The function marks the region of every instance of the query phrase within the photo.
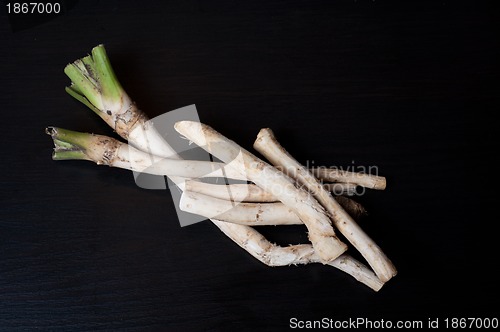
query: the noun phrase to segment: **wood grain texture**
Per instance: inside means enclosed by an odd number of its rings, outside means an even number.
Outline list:
[[[491,179],[495,169],[497,123],[492,120],[500,105],[498,15],[482,2],[471,1],[460,4],[442,2],[328,1],[212,2],[184,1],[180,4],[115,1],[80,1],[63,16],[31,28],[13,32],[3,10],[0,14],[0,67],[1,79],[0,108],[5,121],[0,132],[3,154],[0,166],[0,330],[142,330],[183,331],[287,330],[290,318],[307,319],[363,317],[382,319],[493,316],[498,284],[488,267],[497,255],[490,224],[495,224],[497,195]],[[202,120],[249,150],[260,128],[271,127],[285,147],[303,164],[350,166],[376,166],[389,182],[385,192],[370,191],[358,199],[370,213],[360,224],[396,264],[399,274],[378,295],[334,269],[319,265],[279,268],[266,268],[237,247],[208,222],[180,228],[168,192],[143,190],[135,186],[131,173],[82,162],[53,162],[50,158],[52,141],[43,132],[47,125],[111,135],[111,130],[90,112],[67,96],[62,88],[70,82],[63,74],[64,65],[88,53],[97,43],[104,43],[121,82],[140,107],[152,117],[195,102]],[[300,225],[287,228],[265,228],[262,232],[280,244],[307,240]]]

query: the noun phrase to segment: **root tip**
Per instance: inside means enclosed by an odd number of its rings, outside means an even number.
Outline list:
[[[45,133],[51,136],[52,137],[53,137],[57,134],[57,130],[56,127],[52,127],[50,126],[45,129]]]

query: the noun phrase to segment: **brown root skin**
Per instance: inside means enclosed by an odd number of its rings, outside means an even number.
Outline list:
[[[99,165],[103,165],[112,166],[113,163],[116,157],[116,153],[118,149],[122,143],[114,139],[107,137],[99,135],[95,135],[95,141],[94,148],[87,150],[87,155]]]
[[[145,126],[147,120],[148,120],[144,113],[140,111],[137,107],[135,103],[132,103],[128,109],[122,113],[118,114],[111,114],[112,119],[114,124],[113,129],[122,137],[127,140],[130,134],[138,125]]]
[[[346,212],[353,217],[353,218],[358,220],[368,215],[367,211],[366,210],[361,204],[350,198],[342,196],[335,196],[335,198],[339,204],[343,207]]]

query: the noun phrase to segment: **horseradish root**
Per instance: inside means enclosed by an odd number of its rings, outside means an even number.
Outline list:
[[[303,223],[293,210],[281,203],[247,203],[225,200],[185,190],[181,196],[180,205],[180,209],[184,211],[204,216],[208,218],[212,218],[233,223],[252,226],[267,225],[294,225]]]
[[[128,144],[105,136],[75,132],[50,126],[46,131],[53,138],[54,146],[53,160],[87,160],[98,164],[158,175],[167,175],[184,192],[179,203],[181,209],[208,217],[225,234],[254,257],[268,266],[279,266],[296,264],[321,263],[341,269],[377,292],[395,272],[384,259],[383,253],[375,250],[373,256],[379,257],[377,262],[366,250],[367,237],[349,216],[356,217],[366,214],[364,208],[352,199],[341,195],[356,195],[357,185],[375,189],[385,189],[385,178],[368,174],[347,172],[335,169],[315,168],[311,170],[313,175],[296,163],[298,172],[282,171],[264,162],[206,125],[190,121],[181,121],[176,124],[177,131],[222,161],[218,162],[183,160],[155,128],[144,113],[140,111],[124,90],[115,75],[103,45],[99,45],[92,50],[91,54],[66,66],[65,72],[73,83],[66,90],[70,95],[87,106],[102,118],[116,133],[126,140]],[[312,244],[301,244],[282,247],[273,244],[250,225],[286,225],[305,223]],[[336,226],[362,253],[375,270],[376,274],[363,264],[342,252],[348,247],[336,237],[330,218],[334,220]],[[200,181],[210,177],[241,180],[248,182],[237,184],[211,184]],[[328,192],[335,194],[335,200]],[[276,148],[271,145],[266,150]],[[349,225],[343,225],[347,220]]]
[[[76,159],[92,161],[99,165],[103,165],[156,175],[165,175],[171,177],[193,178],[212,177],[225,177],[240,180],[247,180],[240,173],[236,172],[222,163],[205,161],[191,160],[172,159],[156,156],[137,149],[127,144],[107,136],[77,132],[55,127],[47,127],[46,132],[53,138],[55,147],[53,154],[53,160],[74,160]]]
[[[209,196],[226,200],[238,202],[251,202],[262,203],[277,202],[279,200],[254,184],[231,184],[227,185],[207,183],[205,182],[193,180],[188,180],[185,184],[185,190],[200,193]],[[361,204],[350,198],[342,196],[335,196],[337,201],[353,218],[358,219],[368,214],[367,212]],[[330,187],[326,184],[324,186],[327,191]]]
[[[198,181],[187,181],[179,205],[181,210],[203,216],[207,218],[212,218],[233,223],[253,226],[266,225],[290,225],[303,224],[300,218],[289,208],[280,202],[246,202],[213,196],[208,193],[203,194],[192,190],[191,184]],[[360,204],[348,198],[339,197],[345,206],[354,211],[353,214],[359,217],[364,210]],[[222,185],[213,185],[211,186],[230,187]],[[242,186],[252,187],[254,185],[239,185]]]
[[[293,245],[286,247],[277,246],[268,241],[265,237],[252,227],[238,225],[216,220],[214,218],[213,223],[223,232],[236,243],[261,262],[269,266],[279,266],[316,263],[322,262],[311,245],[304,244],[300,245]],[[384,285],[371,270],[364,265],[347,254],[343,254],[333,261],[326,264],[336,268],[350,275],[360,282],[378,292]]]
[[[291,179],[283,173],[260,159],[208,126],[197,122],[189,121],[180,121],[175,124],[175,129],[181,134],[244,175],[251,181],[277,198],[296,213],[306,226],[309,232],[308,236],[312,243],[316,252],[325,263],[334,260],[346,250],[347,246],[337,238],[327,215],[319,203],[305,191],[296,187]]]
[[[307,188],[311,193],[326,210],[331,217],[336,227],[363,256],[374,270],[382,282],[386,282],[393,277],[397,273],[393,264],[375,243],[359,226],[352,218],[312,174],[292,157],[278,142],[270,129],[261,129],[254,144],[255,149],[286,174],[297,181],[301,185]]]

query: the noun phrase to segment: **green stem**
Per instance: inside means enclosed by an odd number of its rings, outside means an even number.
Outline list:
[[[66,66],[64,70],[67,76],[72,80],[72,86],[65,89],[70,95],[90,108],[96,113],[103,112],[100,117],[106,117],[109,109],[119,107],[111,111],[119,111],[123,104],[122,98],[126,95],[112,68],[103,45],[99,45],[92,49],[91,54]]]
[[[71,151],[79,150],[84,151],[91,147],[94,143],[94,135],[87,133],[83,133],[55,127],[49,127],[46,129],[46,133],[51,136],[54,141],[55,149],[60,151],[67,150],[73,150]]]
[[[105,136],[78,132],[55,127],[48,127],[45,132],[52,137],[54,144],[54,151],[52,156],[54,160],[69,160],[73,159],[80,160],[87,160],[92,161],[98,164],[103,164],[108,165],[112,164],[113,160],[118,149],[122,143],[115,139]]]
[[[115,74],[113,70],[110,62],[105,50],[104,45],[101,44],[93,48],[92,52],[92,56],[94,61],[94,66],[91,66],[92,70],[95,70],[96,77],[101,89],[101,93],[107,98],[114,100],[119,100],[124,92],[124,91]]]
[[[68,94],[88,107],[100,116],[105,113],[102,112],[91,103],[90,103],[88,99],[84,97],[80,91],[79,91],[75,85],[70,86],[72,87],[66,87],[65,90]]]
[[[91,161],[91,160],[83,151],[79,150],[54,150],[52,155],[52,159],[55,160],[87,160]]]
[[[52,137],[54,145],[54,150],[52,156],[52,160],[91,160],[85,151],[93,144],[93,135],[91,134],[82,133],[54,127],[48,127],[45,132]]]

